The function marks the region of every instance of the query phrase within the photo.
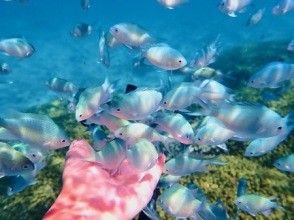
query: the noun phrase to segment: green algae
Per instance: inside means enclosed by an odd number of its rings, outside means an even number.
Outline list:
[[[275,196],[281,205],[285,210],[277,210],[269,217],[265,217],[260,215],[255,218],[259,220],[264,219],[282,220],[294,219],[293,206],[294,208],[294,175],[278,171],[272,165],[274,160],[282,156],[294,151],[294,137],[292,135],[279,146],[274,152],[258,158],[246,158],[243,156],[247,143],[243,143],[232,141],[228,141],[229,153],[221,156],[222,160],[228,163],[224,166],[219,166],[211,167],[209,173],[201,174],[196,174],[181,178],[181,184],[187,184],[193,182],[200,186],[207,195],[212,203],[219,198],[223,201],[228,209],[230,216],[232,216],[237,182],[240,177],[245,177],[248,181],[248,191],[266,196]],[[3,196],[5,189],[1,188],[1,180],[0,183],[0,219],[3,220],[37,220],[42,219],[42,217],[50,207],[60,192],[62,184],[62,172],[64,165],[64,159],[67,149],[62,149],[56,151],[49,156],[47,161],[47,165],[38,175],[36,184],[28,187],[23,191],[10,197]],[[286,44],[286,42],[268,42],[256,45],[255,44],[234,48],[224,51],[222,55],[218,60],[214,67],[220,69],[224,73],[232,71],[235,76],[240,76],[240,81],[244,80],[268,62],[279,60],[294,61],[294,55],[285,50]],[[47,114],[61,127],[65,129],[70,138],[75,139],[79,139],[83,138],[90,140],[89,134],[85,127],[75,121],[74,114],[68,113],[67,106],[62,102],[57,100],[45,105],[27,110],[33,112]],[[277,101],[264,102],[261,97],[261,90],[249,88],[240,87],[236,96],[238,100],[242,101],[261,102],[272,108],[284,116],[288,114],[289,111],[294,109],[294,88],[287,90]],[[158,207],[157,206],[161,219],[173,219]],[[247,214],[241,212],[238,219],[247,220],[254,219]],[[193,123],[197,125],[197,120]]]

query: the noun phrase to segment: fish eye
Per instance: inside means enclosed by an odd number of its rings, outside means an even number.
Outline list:
[[[282,126],[280,126],[279,125],[278,130],[281,130],[282,128]]]
[[[254,80],[251,80],[251,83],[254,83]]]
[[[116,27],[115,30],[116,34],[118,31],[118,29]]]
[[[200,141],[201,141],[201,138],[200,137],[196,138]]]
[[[118,134],[121,136],[124,134],[120,133]]]
[[[33,152],[32,157],[36,158],[36,153],[35,155]]]
[[[168,103],[165,101],[162,103],[166,105]]]
[[[65,140],[62,140],[62,143],[65,143]]]
[[[182,60],[177,61],[180,63],[182,63]]]
[[[23,165],[24,170],[25,169],[28,169],[30,167],[27,165]]]
[[[282,164],[278,163],[276,164],[279,166]]]
[[[253,152],[250,152],[250,155],[253,155]]]
[[[84,115],[80,114],[79,117],[82,117]]]
[[[117,108],[118,113],[120,110],[120,108]]]

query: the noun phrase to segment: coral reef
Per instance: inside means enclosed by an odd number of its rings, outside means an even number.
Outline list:
[[[278,200],[285,210],[280,209],[275,211],[270,217],[266,217],[259,215],[255,219],[271,219],[275,220],[282,219],[294,219],[293,206],[294,208],[294,175],[281,172],[274,168],[272,164],[275,159],[294,151],[294,136],[290,135],[275,151],[260,158],[245,158],[243,155],[247,143],[236,142],[232,141],[228,141],[229,153],[221,155],[221,159],[228,163],[224,166],[211,167],[210,173],[192,175],[181,179],[182,184],[194,182],[202,188],[212,203],[218,198],[224,201],[231,217],[234,209],[234,202],[237,182],[240,177],[244,177],[248,180],[249,188],[248,190],[265,196],[276,196]],[[0,196],[0,219],[19,220],[40,220],[58,195],[61,188],[62,181],[61,181],[64,162],[64,157],[67,149],[62,149],[54,152],[48,158],[47,165],[38,175],[36,184],[27,188],[23,191],[10,197]],[[286,41],[284,42],[267,42],[259,44],[246,45],[241,47],[231,49],[223,52],[213,67],[219,69],[224,73],[232,72],[230,78],[238,77],[245,80],[254,72],[268,62],[279,60],[294,61],[294,55],[286,51]],[[75,121],[74,115],[68,113],[66,105],[60,99],[46,105],[27,110],[27,111],[48,114],[57,124],[65,130],[72,139],[85,138],[89,140],[89,134],[83,126]],[[249,88],[244,88],[238,89],[237,99],[264,103],[284,116],[290,111],[294,109],[294,89],[292,85],[292,88],[288,89],[275,101],[263,101],[261,97],[261,91]],[[158,207],[157,208],[162,219],[172,219]],[[245,220],[254,218],[244,213],[240,213],[239,219]],[[5,193],[4,183],[0,181],[0,193]]]

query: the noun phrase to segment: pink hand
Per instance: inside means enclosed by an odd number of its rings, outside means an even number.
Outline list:
[[[125,161],[121,164],[120,172],[114,176],[112,176],[95,162],[89,162],[89,160],[94,160],[92,147],[84,140],[79,140],[72,143],[68,152],[65,167],[63,174],[63,187],[61,192],[57,199],[42,220],[112,220],[117,219],[124,220],[131,219],[137,215],[147,204],[150,200],[162,172],[165,160],[165,155],[160,155],[155,166],[147,171],[139,173]]]

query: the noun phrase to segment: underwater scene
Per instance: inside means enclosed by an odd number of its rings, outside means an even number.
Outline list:
[[[294,220],[294,19],[294,0],[58,0],[0,0],[0,175],[0,220],[141,220],[145,219],[158,220],[184,219],[203,220]]]

